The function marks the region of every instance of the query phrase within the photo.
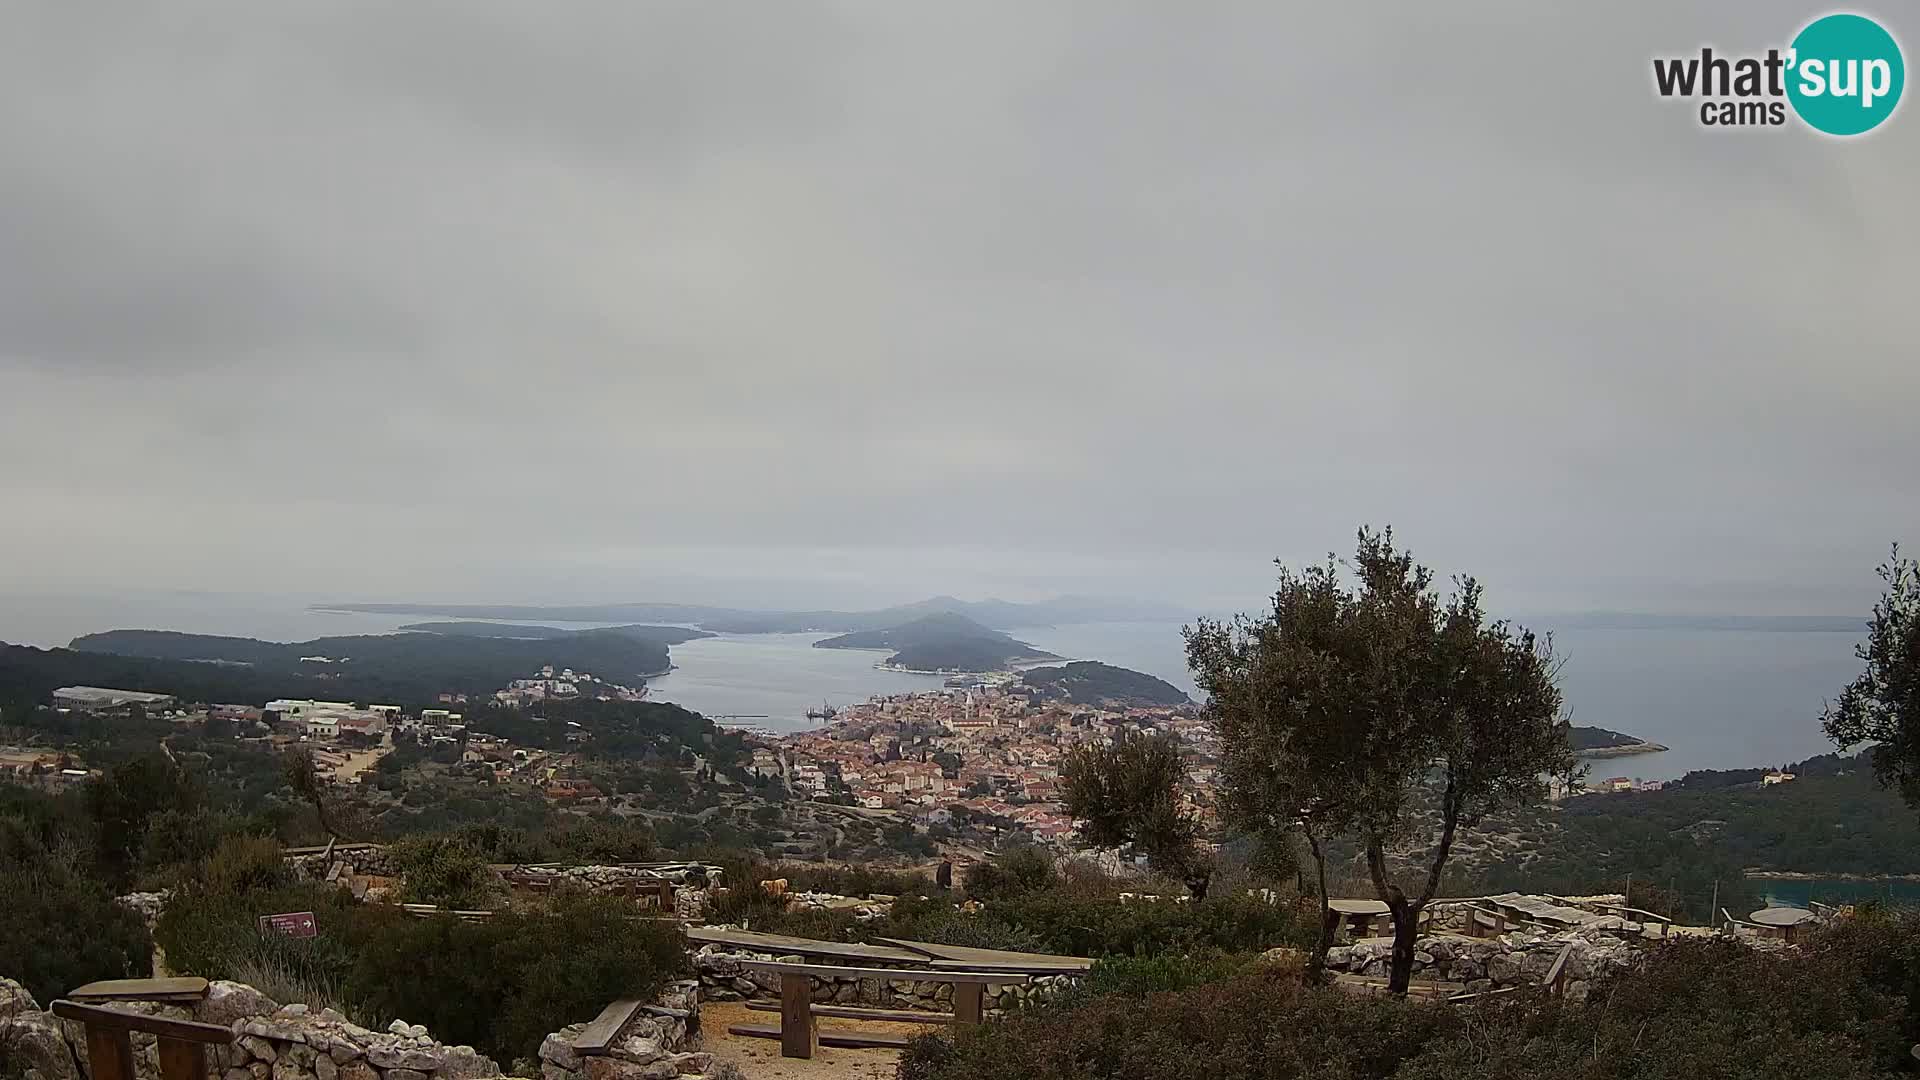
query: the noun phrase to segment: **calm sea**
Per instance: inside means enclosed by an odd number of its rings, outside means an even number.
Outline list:
[[[1668,752],[1596,761],[1594,775],[1670,779],[1692,769],[1778,765],[1828,751],[1816,721],[1823,704],[1860,670],[1852,654],[1857,635],[1834,632],[1558,629],[1546,622],[1534,628],[1555,631],[1556,650],[1564,660],[1561,685],[1574,722],[1626,732],[1670,747]],[[673,647],[674,672],[651,683],[655,696],[712,715],[745,716],[776,730],[804,726],[804,712],[825,702],[838,707],[870,696],[938,686],[939,678],[877,671],[878,653],[810,648],[819,635],[725,635]],[[46,594],[0,595],[0,640],[51,647],[88,632],[133,626],[297,641],[327,635],[389,632],[413,617],[309,611],[317,597],[249,597],[204,593],[133,593],[108,597]],[[1080,624],[1018,630],[1015,635],[1065,657],[1099,660],[1150,673],[1196,694],[1186,669],[1178,622]]]

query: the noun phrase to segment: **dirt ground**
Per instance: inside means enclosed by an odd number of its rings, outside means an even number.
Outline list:
[[[734,1024],[778,1025],[777,1013],[751,1011],[739,1002],[710,1002],[700,1004],[702,1049],[713,1054],[716,1062],[732,1062],[751,1080],[894,1080],[900,1052],[887,1049],[853,1049],[821,1047],[812,1059],[783,1059],[778,1040],[729,1035],[726,1028]],[[907,1036],[938,1030],[939,1027],[834,1018],[819,1018],[821,1032],[836,1030],[875,1032]]]

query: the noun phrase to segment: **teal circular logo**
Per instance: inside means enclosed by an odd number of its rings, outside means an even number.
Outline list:
[[[1848,13],[1826,15],[1803,28],[1791,43],[1787,94],[1796,113],[1810,126],[1829,135],[1850,136],[1870,131],[1889,117],[1899,102],[1904,85],[1904,64],[1899,45],[1889,32],[1872,19]]]

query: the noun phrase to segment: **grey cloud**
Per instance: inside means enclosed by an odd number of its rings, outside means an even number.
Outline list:
[[[1295,12],[1254,4],[247,4],[208,2],[104,13],[73,4],[26,5],[0,47],[0,496],[21,512],[0,543],[12,582],[538,598],[777,578],[848,593],[1113,591],[1202,602],[1253,602],[1275,554],[1298,560],[1344,545],[1356,523],[1392,521],[1438,567],[1475,570],[1515,607],[1845,610],[1861,606],[1886,541],[1920,535],[1911,278],[1920,129],[1910,114],[1858,144],[1792,131],[1707,132],[1648,85],[1652,54],[1774,45],[1813,12],[1787,5],[1402,5]]]

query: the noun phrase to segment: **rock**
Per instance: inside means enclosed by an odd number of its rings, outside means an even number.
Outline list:
[[[561,1067],[550,1062],[546,1062],[541,1065],[541,1074],[544,1080],[582,1080],[581,1074]]]
[[[362,1057],[364,1053],[363,1049],[357,1044],[347,1039],[334,1039],[328,1049],[329,1058],[337,1065],[344,1066]]]
[[[338,1076],[338,1080],[380,1080],[379,1073],[363,1060],[357,1060],[351,1063],[341,1066]]]
[[[1436,962],[1436,957],[1433,953],[1422,951],[1416,951],[1414,955],[1414,960],[1417,965],[1430,965]]]
[[[584,1080],[651,1080],[646,1070],[659,1063],[643,1065],[606,1056],[593,1056],[585,1059]]]
[[[429,1038],[429,1034],[428,1029],[423,1025],[415,1024],[408,1027],[407,1034],[416,1039],[424,1039]]]
[[[0,978],[0,1020],[25,1012],[39,1012],[39,1006],[32,994],[19,982],[6,978]]]
[[[321,1055],[315,1059],[313,1067],[317,1080],[337,1080],[339,1067],[332,1057],[327,1055]]]
[[[1498,985],[1511,985],[1521,981],[1523,965],[1519,955],[1512,953],[1499,953],[1488,959],[1486,966],[1487,977]]]
[[[279,1011],[283,1015],[296,1017],[306,1015],[308,1011],[308,1006],[304,1003],[292,1003],[282,1007]]]
[[[562,1029],[562,1031],[549,1034],[540,1045],[537,1056],[543,1061],[551,1063],[569,1071],[578,1071],[582,1065],[582,1059],[573,1048],[570,1041],[571,1037],[578,1034],[577,1030]]]
[[[388,1025],[387,1031],[393,1034],[402,1035],[411,1035],[411,1026],[406,1021],[397,1018]]]
[[[1482,978],[1466,981],[1464,991],[1468,993],[1482,993],[1490,991],[1496,988],[1495,983],[1489,979]]]
[[[384,1074],[385,1080],[427,1080],[428,1074],[418,1070],[403,1068],[388,1069]]]
[[[637,1065],[647,1065],[663,1057],[665,1052],[657,1040],[640,1036],[625,1036],[608,1047],[607,1056]]]
[[[711,1071],[713,1058],[711,1053],[701,1052],[692,1052],[674,1055],[670,1059],[675,1066],[679,1075],[700,1075]]]
[[[226,980],[217,980],[209,983],[207,994],[194,1008],[194,1020],[231,1027],[237,1020],[272,1014],[279,1005],[265,994],[250,986]]]
[[[222,1075],[222,1080],[251,1080],[252,1074],[250,1070],[242,1065],[226,1069]]]
[[[475,1080],[482,1077],[493,1077],[501,1075],[501,1070],[493,1060],[482,1055],[471,1046],[462,1045],[443,1049],[440,1068],[435,1071],[436,1080]]]
[[[1565,999],[1570,1002],[1583,1002],[1587,1000],[1591,991],[1590,983],[1582,980],[1571,980],[1565,985],[1564,992]]]
[[[273,1065],[271,1071],[271,1080],[316,1080],[313,1071],[302,1066],[286,1055],[282,1055]]]
[[[249,1033],[239,1037],[238,1045],[252,1057],[266,1063],[274,1063],[279,1055],[269,1040],[253,1034]]]
[[[266,1080],[271,1075],[272,1065],[261,1061],[255,1061],[248,1067],[254,1080]]]
[[[1348,966],[1352,953],[1351,947],[1343,946],[1337,946],[1329,949],[1326,956],[1326,965],[1331,968],[1342,969]]]
[[[744,977],[732,979],[731,986],[736,992],[749,995],[758,991],[758,984]]]
[[[51,1015],[21,1008],[0,1021],[0,1045],[4,1045],[9,1064],[16,1066],[24,1073],[36,1074],[43,1080],[81,1080],[80,1067],[59,1025]],[[23,989],[19,989],[20,999],[30,1003],[34,1000]]]

